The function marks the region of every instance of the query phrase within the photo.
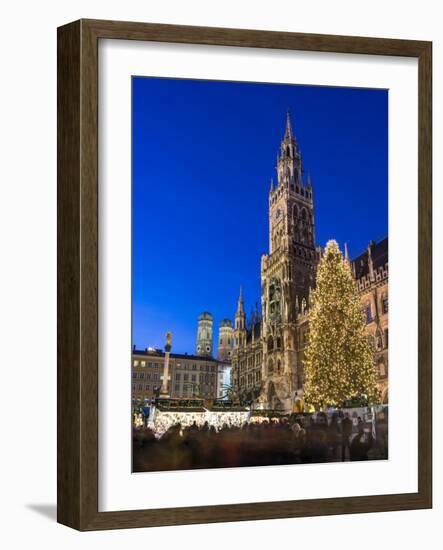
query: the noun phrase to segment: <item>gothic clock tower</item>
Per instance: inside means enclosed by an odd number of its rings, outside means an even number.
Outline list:
[[[263,364],[262,379],[264,383],[259,401],[267,408],[290,410],[298,387],[297,342],[297,334],[296,323],[301,304],[307,303],[310,289],[314,285],[317,254],[315,246],[313,190],[310,178],[304,182],[302,160],[298,144],[292,130],[290,115],[288,111],[285,131],[277,159],[277,183],[275,187],[272,180],[269,195],[269,254],[262,257],[261,268],[263,327]]]

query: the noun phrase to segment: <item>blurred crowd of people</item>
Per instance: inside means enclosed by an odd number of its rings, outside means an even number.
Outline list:
[[[249,411],[242,412],[220,412],[216,413],[200,412],[168,412],[155,415],[155,419],[150,427],[154,431],[157,438],[162,436],[172,427],[179,424],[183,430],[191,426],[201,428],[206,424],[213,426],[218,432],[223,428],[236,426],[241,427],[249,420]],[[138,426],[143,426],[143,420],[140,420]]]
[[[374,425],[363,421],[360,417],[352,419],[347,413],[340,415],[336,413],[329,418],[326,414],[317,414],[316,417],[291,415],[280,419],[276,418],[244,423],[240,425],[224,425],[218,430],[207,422],[200,426],[195,422],[185,427],[178,423],[171,425],[159,439],[151,429],[142,427],[133,430],[133,471],[181,470],[185,469],[315,463],[341,461],[358,461],[372,459],[386,459],[388,455],[387,432],[387,421],[378,422]]]

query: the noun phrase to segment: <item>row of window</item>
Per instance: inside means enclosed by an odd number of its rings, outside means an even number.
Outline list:
[[[196,364],[192,364],[192,365],[185,363],[184,364],[178,363],[172,363],[171,366],[173,368],[183,370],[191,370],[195,371],[197,370],[211,372],[215,372],[216,370],[216,366],[214,365],[200,365],[198,369]]]
[[[188,393],[190,392],[196,395],[201,395],[214,394],[215,390],[215,386],[211,384],[209,385],[198,385],[198,386],[190,384],[184,384],[181,389],[179,384],[174,384],[174,391],[178,393],[181,391],[184,393]]]
[[[374,318],[371,304],[367,304],[364,310],[364,313],[367,324],[368,323],[372,322]],[[382,314],[387,314],[389,309],[388,295],[386,295],[382,297],[381,302],[381,308]]]
[[[290,189],[300,195],[309,199],[313,198],[312,197],[312,193],[310,191],[306,190],[302,187],[300,187],[291,183],[290,185]],[[277,193],[273,195],[273,196],[270,201],[270,204],[274,204],[277,200],[282,194],[282,190],[279,186]]]
[[[254,372],[256,373],[251,373],[246,376],[241,376],[240,379],[240,386],[244,386],[245,385],[245,381],[247,382],[247,386],[250,386],[261,381],[261,372],[259,371]]]
[[[232,342],[231,338],[228,338],[227,341],[227,345],[230,346],[231,346],[231,342]],[[222,345],[223,345],[224,341],[223,343],[223,338],[220,338],[219,340],[219,344]]]
[[[202,382],[204,381],[207,382],[211,381],[212,383],[215,379],[215,374],[211,374],[207,373],[205,374],[201,373],[199,376],[199,381]],[[189,379],[193,382],[197,382],[197,375],[192,373],[191,378],[189,378],[189,374],[185,373],[184,375],[183,373],[183,381],[185,382],[189,381]],[[179,382],[182,378],[182,373],[176,373],[175,376],[175,380]]]
[[[185,363],[184,364],[171,362],[170,366],[173,367],[180,368],[184,370],[199,370],[203,371],[204,370],[213,372],[217,369],[215,365],[200,365],[199,369],[197,369],[197,364],[193,364]],[[133,361],[133,367],[144,367],[157,369],[159,368],[163,368],[163,364],[159,363],[148,363],[144,360],[137,360],[137,359]]]
[[[150,391],[155,389],[155,385],[152,385],[152,386],[149,384],[145,385],[141,384],[136,385],[138,386],[134,385],[132,387],[132,391],[135,392],[136,390],[141,391],[145,390],[146,391]]]
[[[175,385],[174,388],[175,397],[185,394],[189,396],[193,395],[198,396],[216,396],[216,388],[212,385],[207,385],[200,387],[196,388],[191,385],[185,385],[181,390],[179,385]],[[155,390],[156,386],[148,384],[147,385],[139,384],[137,385],[133,385],[132,388],[133,393],[138,392],[149,392],[150,395],[143,396],[146,399],[152,396],[152,392]]]
[[[133,362],[133,366],[136,367],[140,366],[143,367],[153,368],[157,369],[161,366],[160,365],[159,363],[152,363],[150,362],[148,363],[144,360],[134,360]]]
[[[138,372],[140,373],[134,372],[132,374],[132,378],[135,379],[145,379],[145,373],[143,372]],[[152,375],[152,379],[155,381],[159,380],[158,379],[158,373],[153,373]],[[146,380],[150,380],[151,378],[151,373],[147,372],[146,375]]]

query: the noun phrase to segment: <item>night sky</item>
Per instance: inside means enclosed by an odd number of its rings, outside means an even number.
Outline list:
[[[268,194],[271,176],[276,180],[276,157],[285,127],[286,111],[290,109],[293,129],[302,154],[305,176],[310,173],[314,190],[314,207],[316,243],[323,246],[332,237],[342,246],[347,241],[351,258],[361,253],[371,239],[377,241],[388,235],[388,91],[382,90],[133,77],[133,342],[139,348],[164,346],[166,330],[173,331],[172,351],[194,353],[198,313],[206,310],[213,313],[216,345],[219,319],[234,316],[240,284],[243,288],[247,315],[260,297],[260,258],[268,249]]]

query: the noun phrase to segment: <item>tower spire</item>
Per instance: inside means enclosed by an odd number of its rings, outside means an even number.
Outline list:
[[[307,185],[308,187],[312,187],[312,183],[310,171],[308,171],[307,181]]]
[[[238,301],[237,313],[244,313],[244,309],[243,296],[242,286],[240,286],[240,289]]]
[[[243,295],[242,286],[240,286],[240,291],[238,300],[237,309],[235,316],[235,329],[238,330],[244,330],[246,326],[246,316],[244,310]]]
[[[286,125],[285,138],[289,137],[290,138],[294,137],[293,136],[292,127],[291,122],[290,111],[288,108],[286,120]]]

